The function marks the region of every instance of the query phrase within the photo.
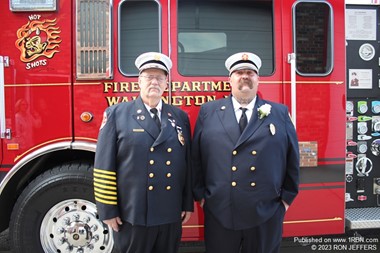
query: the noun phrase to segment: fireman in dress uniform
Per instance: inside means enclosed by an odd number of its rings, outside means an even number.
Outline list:
[[[282,225],[285,212],[298,193],[299,175],[299,152],[296,132],[286,107],[280,104],[261,99],[257,94],[259,83],[259,70],[261,66],[261,59],[253,53],[245,52],[232,55],[226,60],[225,64],[230,73],[231,95],[226,98],[202,104],[196,123],[193,139],[193,176],[194,186],[193,190],[195,198],[203,207],[205,218],[205,244],[207,253],[253,253],[257,252],[264,253],[279,252],[282,235]]]
[[[168,74],[173,62],[164,54],[153,52],[149,52],[141,55],[136,59],[135,63],[139,71],[138,81],[140,89],[140,95],[136,100],[111,106],[105,110],[103,121],[99,133],[94,166],[94,192],[99,216],[101,220],[112,228],[116,247],[123,253],[177,253],[181,237],[182,229],[181,224],[188,220],[193,210],[193,198],[191,188],[190,124],[187,114],[179,108],[163,103],[161,97],[167,86]]]

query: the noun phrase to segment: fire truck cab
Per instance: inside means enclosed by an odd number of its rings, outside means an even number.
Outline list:
[[[93,193],[92,172],[96,140],[104,109],[114,104],[131,101],[138,96],[137,71],[133,62],[140,53],[151,51],[158,51],[168,55],[173,61],[169,87],[163,97],[164,102],[180,107],[187,112],[194,127],[199,108],[203,103],[228,96],[230,92],[228,73],[224,66],[224,60],[235,52],[248,51],[256,53],[263,61],[260,77],[259,96],[288,106],[299,137],[301,161],[301,178],[299,195],[286,214],[284,225],[284,237],[346,233],[346,229],[380,228],[380,99],[378,25],[379,7],[378,1],[310,0],[85,0],[0,0],[0,14],[2,21],[0,54],[0,230],[9,229],[12,252],[113,252],[112,231],[98,219]],[[195,211],[189,223],[183,227],[183,241],[203,241],[203,213],[199,205],[195,203]]]

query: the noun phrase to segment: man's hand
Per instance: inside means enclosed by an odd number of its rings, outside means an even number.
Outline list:
[[[191,212],[183,211],[182,210],[181,216],[182,220],[182,224],[184,224],[189,220],[191,216]]]
[[[198,202],[201,208],[203,208],[205,201],[205,199],[203,198],[199,201]]]
[[[111,227],[113,231],[118,232],[119,230],[119,225],[122,225],[122,221],[121,221],[120,217],[116,217],[114,218],[106,220],[103,220],[104,223]]]
[[[282,202],[284,204],[285,210],[286,212],[288,210],[289,206],[283,199]]]

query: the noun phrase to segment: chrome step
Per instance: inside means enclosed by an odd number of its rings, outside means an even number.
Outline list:
[[[369,208],[355,208],[347,209],[345,210],[345,214],[346,226],[350,229],[365,229],[380,228],[380,207],[373,207]]]

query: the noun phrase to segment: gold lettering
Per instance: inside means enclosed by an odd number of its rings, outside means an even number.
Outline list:
[[[131,92],[139,92],[140,90],[138,82],[133,82],[129,83],[131,84]]]
[[[103,92],[106,93],[112,92],[115,93],[121,93],[138,92],[140,91],[139,87],[138,82],[104,82],[104,87]]]
[[[176,81],[170,84],[166,90],[167,92],[169,89],[173,92],[210,92],[217,91],[226,92],[231,91],[230,83],[227,81],[190,81],[192,82],[186,81],[182,82]],[[104,86],[103,91],[105,93],[121,93],[140,92],[140,90],[138,82],[104,82],[103,85]]]
[[[208,81],[203,81],[202,83],[204,86],[204,91],[210,91],[209,86],[210,82]]]
[[[131,91],[129,89],[129,83],[127,82],[120,82],[120,87],[119,92],[127,92]]]
[[[128,102],[128,101],[137,99],[137,96],[133,96],[129,98],[125,96],[123,97],[106,97],[107,102],[108,106],[112,106],[112,105],[124,102]]]
[[[103,92],[106,93],[110,92],[109,91],[109,89],[111,89],[113,85],[113,83],[111,82],[105,82],[104,84],[104,88]]]
[[[215,100],[217,98],[214,96],[197,96],[193,97],[195,98],[194,106],[195,105],[199,106],[205,103],[206,102]]]
[[[205,103],[205,102],[212,101],[216,99],[216,96],[174,96],[172,98],[172,105],[176,106],[180,106],[184,105],[186,106],[190,106],[193,104],[197,106],[199,106]]]
[[[175,90],[180,89],[181,85],[181,82],[171,82],[171,91],[177,91]]]
[[[108,106],[115,105],[113,104],[118,104],[120,102],[120,98],[122,97],[106,97],[107,102]]]
[[[182,97],[180,96],[172,96],[172,105],[177,106],[181,106],[182,104]]]
[[[223,86],[222,91],[231,91],[231,89],[229,81],[223,81]]]
[[[168,104],[168,97],[167,96],[163,96],[162,99],[164,103]]]
[[[200,85],[202,84],[198,81],[196,81],[192,82],[193,89],[191,90],[194,91],[200,92],[201,90]]]
[[[170,101],[173,106],[193,106],[191,105],[200,106],[207,102],[212,101],[216,99],[215,95],[206,96],[202,95],[198,95],[200,96],[172,96]],[[126,97],[128,96],[108,96],[104,98],[107,100],[108,107],[119,103],[126,102],[137,99],[138,96]],[[169,98],[167,95],[162,97],[164,103],[169,103]],[[228,98],[228,95],[224,96]]]
[[[216,83],[215,82],[211,82],[211,87],[213,88],[210,88],[214,91],[221,91],[222,90],[221,86],[221,82],[220,81]]]
[[[184,82],[182,87],[181,91],[192,91],[191,87],[188,82]]]
[[[191,101],[192,99],[191,98],[193,97],[189,96],[184,96],[183,100],[185,101],[185,106],[191,106]]]

